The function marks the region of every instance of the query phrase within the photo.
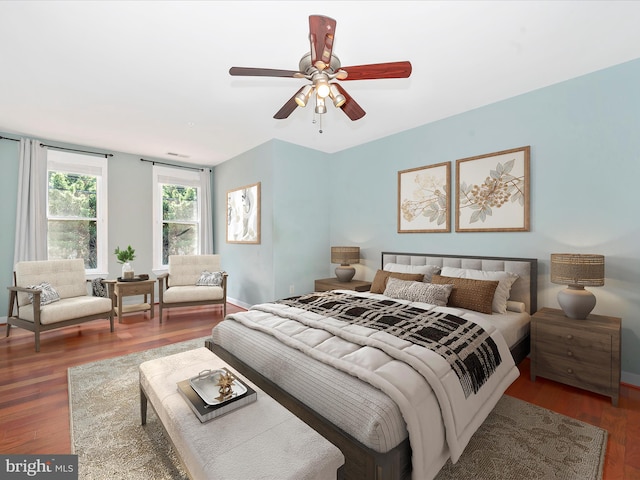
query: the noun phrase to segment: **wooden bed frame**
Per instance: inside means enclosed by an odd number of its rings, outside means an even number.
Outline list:
[[[379,453],[369,448],[314,411],[229,352],[211,341],[207,341],[206,346],[297,416],[338,447],[345,456],[345,464],[338,473],[338,479],[355,480],[407,480],[411,478],[411,450],[408,438],[389,452]],[[383,252],[381,268],[388,263],[401,263],[411,265],[434,265],[487,270],[502,270],[524,272],[529,275],[521,275],[512,288],[513,299],[524,302],[530,315],[537,311],[537,260],[525,258],[464,256]],[[510,349],[517,364],[529,354],[529,337],[528,335]]]

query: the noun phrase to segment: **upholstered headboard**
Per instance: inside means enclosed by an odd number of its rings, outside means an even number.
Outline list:
[[[523,258],[495,257],[453,255],[382,252],[381,268],[390,263],[395,263],[407,265],[435,265],[441,267],[445,266],[459,268],[473,269],[487,271],[505,271],[517,274],[519,278],[512,284],[509,300],[523,302],[526,306],[528,313],[532,314],[537,311],[537,259]]]

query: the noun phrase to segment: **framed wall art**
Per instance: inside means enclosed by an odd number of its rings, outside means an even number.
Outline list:
[[[450,181],[451,162],[437,164],[405,170],[398,172],[398,233],[427,233],[450,232],[451,228],[450,221]]]
[[[254,184],[245,186],[227,192],[227,220],[226,233],[227,243],[235,243],[256,244],[260,244],[260,182]]]
[[[456,232],[504,232],[529,231],[530,225],[529,212],[530,202],[529,179],[530,146],[462,159],[456,161]]]

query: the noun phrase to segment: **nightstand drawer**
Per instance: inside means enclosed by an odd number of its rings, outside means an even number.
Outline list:
[[[580,363],[610,368],[611,360],[612,340],[610,335],[600,333],[576,331],[571,329],[552,325],[547,325],[543,326],[538,326],[536,333],[537,350],[542,354],[551,354],[569,360],[573,360]]]
[[[538,354],[537,359],[538,374],[544,377],[574,386],[591,390],[599,390],[599,391],[611,389],[612,385],[612,378],[611,363],[610,359],[596,367],[592,362],[584,363],[572,358],[547,354]]]

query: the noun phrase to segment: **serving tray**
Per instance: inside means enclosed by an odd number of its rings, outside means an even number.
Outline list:
[[[225,375],[230,372],[225,370],[219,369],[217,370],[205,370],[201,372],[196,376],[189,379],[189,383],[193,389],[202,399],[208,406],[214,406],[221,405],[230,401],[237,397],[246,393],[247,389],[241,382],[235,381],[232,386],[231,394],[220,400],[219,383],[220,377]]]

